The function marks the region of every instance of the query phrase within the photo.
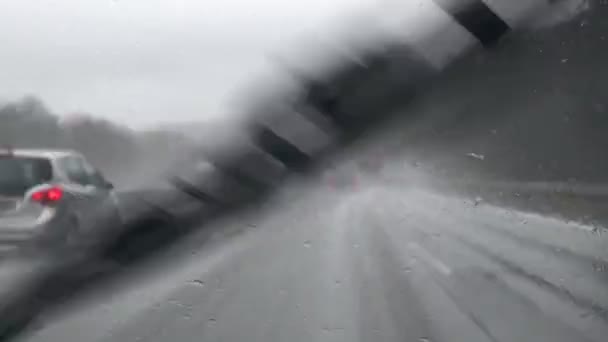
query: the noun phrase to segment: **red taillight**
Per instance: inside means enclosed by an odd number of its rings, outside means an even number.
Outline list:
[[[57,186],[50,188],[35,192],[31,195],[31,199],[36,202],[47,203],[52,202],[56,202],[61,200],[63,196],[63,190]]]
[[[31,195],[31,199],[34,201],[39,202],[45,201],[44,200],[46,196],[46,192],[44,191],[39,191],[34,193]]]
[[[47,191],[47,198],[48,200],[53,202],[61,200],[63,196],[63,192],[61,188],[52,188]]]

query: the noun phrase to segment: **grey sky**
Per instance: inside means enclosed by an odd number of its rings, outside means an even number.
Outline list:
[[[297,1],[275,0],[233,0],[211,1],[179,0],[0,0],[0,99],[13,99],[29,93],[41,96],[55,112],[62,114],[85,111],[136,126],[162,121],[202,119],[228,114],[224,106],[233,90],[249,78],[267,68],[267,55],[281,50],[282,46],[305,33],[323,32],[338,17],[361,8],[375,0],[317,0]]]

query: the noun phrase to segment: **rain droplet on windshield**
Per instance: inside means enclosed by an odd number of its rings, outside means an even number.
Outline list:
[[[482,201],[483,203],[483,198],[480,197],[480,196],[476,196],[478,197],[475,197],[474,202],[474,206],[478,206]]]
[[[190,283],[194,285],[200,286],[204,286],[205,284],[206,283],[202,280],[198,279],[193,279],[195,280],[191,280]]]
[[[482,160],[482,161],[485,160],[485,156],[484,155],[471,152],[472,153],[468,153],[467,156],[468,156],[475,159]]]
[[[304,244],[303,244],[305,248],[310,248],[311,246],[311,241],[309,240],[304,241]]]

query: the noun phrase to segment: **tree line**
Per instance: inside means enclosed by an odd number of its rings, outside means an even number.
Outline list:
[[[62,117],[50,111],[42,100],[34,96],[26,96],[20,99],[0,104],[0,145],[7,145],[18,148],[71,149],[81,152],[112,181],[123,182],[142,173],[141,167],[155,165],[155,172],[169,163],[176,150],[185,148],[189,143],[186,137],[177,132],[161,129],[153,131],[136,131],[114,122],[88,114],[82,113],[68,117]]]

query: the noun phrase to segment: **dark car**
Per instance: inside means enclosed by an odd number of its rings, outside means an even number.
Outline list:
[[[17,149],[0,149],[0,245],[4,249],[23,250],[30,246],[35,250],[82,241],[93,228],[102,226],[98,220],[112,220],[116,224],[120,223],[120,215],[118,200],[111,184],[79,153],[72,151]]]

